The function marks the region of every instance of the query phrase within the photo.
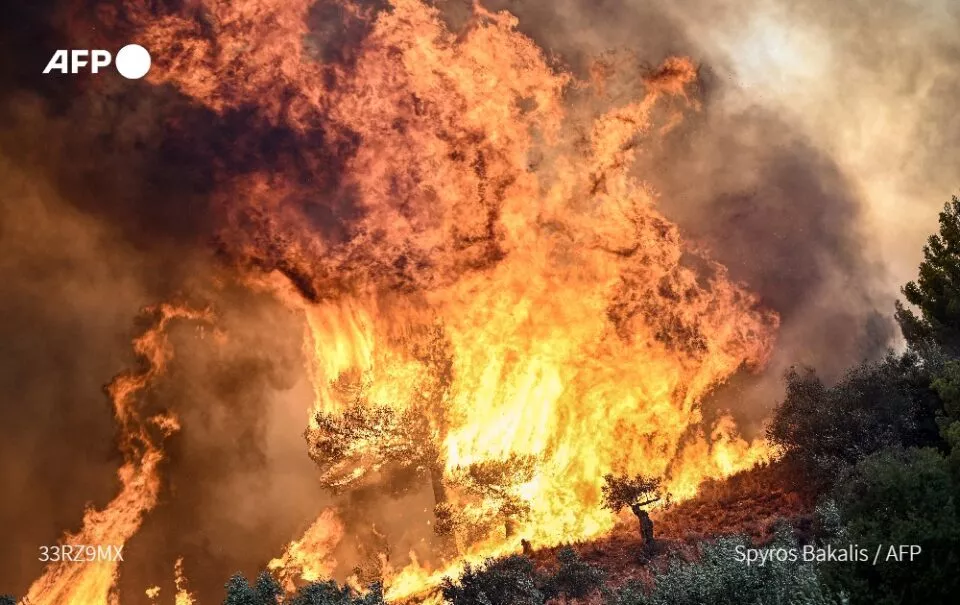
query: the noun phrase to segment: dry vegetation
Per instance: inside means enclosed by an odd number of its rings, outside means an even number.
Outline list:
[[[674,555],[695,558],[698,542],[726,534],[746,534],[759,544],[771,539],[773,525],[781,518],[790,521],[802,536],[809,532],[815,495],[795,487],[788,470],[779,462],[743,471],[724,480],[704,482],[695,498],[655,512],[652,516],[656,525],[657,547],[653,553],[646,552],[642,544],[636,519],[625,512],[613,534],[600,539],[571,545],[585,561],[603,569],[608,579],[607,587],[615,589],[633,580],[649,581],[651,568],[661,566]],[[556,566],[556,555],[562,546],[537,551],[532,555],[540,569],[549,570]]]

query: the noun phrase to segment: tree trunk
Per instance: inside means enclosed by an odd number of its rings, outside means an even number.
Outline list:
[[[632,511],[637,517],[640,524],[640,529],[642,540],[644,546],[652,546],[654,542],[654,525],[647,512],[638,505],[635,504],[630,506]]]
[[[445,558],[452,558],[458,554],[457,542],[455,535],[456,527],[452,524],[453,518],[442,519],[435,514],[434,525],[434,531],[439,541],[439,548],[441,556]],[[443,480],[443,467],[439,464],[430,465],[430,477],[435,503],[434,511],[437,511],[442,505],[446,505],[448,500]]]
[[[445,487],[443,483],[443,468],[439,464],[430,466],[430,472],[431,484],[435,501],[435,505],[441,504],[447,502],[447,497]]]

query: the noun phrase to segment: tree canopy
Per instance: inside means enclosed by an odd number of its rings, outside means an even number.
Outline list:
[[[605,483],[602,489],[603,507],[618,513],[624,507],[635,508],[645,506],[660,500],[663,496],[662,489],[662,478],[638,474],[632,477],[609,474],[604,476]]]
[[[783,401],[777,408],[767,430],[767,438],[783,447],[787,456],[800,462],[817,477],[832,478],[846,465],[853,464],[872,453],[888,447],[922,446],[937,442],[939,438],[935,419],[940,403],[931,385],[936,368],[911,351],[900,355],[891,353],[880,361],[863,363],[850,369],[833,387],[825,386],[812,369],[791,369],[786,376],[786,393]]]
[[[875,565],[828,564],[822,568],[828,584],[849,594],[852,603],[868,603],[878,605],[942,603],[950,602],[960,589],[960,579],[955,572],[960,566],[960,519],[957,507],[957,486],[953,484],[946,461],[936,450],[929,448],[887,448],[869,456],[845,472],[832,492],[843,524],[843,535],[834,542],[839,549],[851,543],[883,547]],[[914,560],[888,560],[890,545],[919,545],[922,550]]]
[[[917,308],[919,314],[897,302],[897,318],[905,338],[912,345],[917,346],[927,340],[933,340],[955,354],[960,353],[960,200],[954,195],[939,215],[939,233],[931,235],[923,249],[924,260],[920,263],[918,280],[907,283],[901,290],[909,303]]]

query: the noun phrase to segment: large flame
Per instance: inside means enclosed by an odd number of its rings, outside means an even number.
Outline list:
[[[674,498],[690,497],[703,479],[721,477],[751,465],[766,453],[766,444],[742,439],[729,416],[705,424],[699,406],[705,394],[743,367],[760,367],[769,355],[777,320],[715,265],[684,245],[676,227],[656,210],[656,196],[630,170],[659,115],[675,125],[680,110],[696,104],[685,93],[696,72],[689,60],[671,57],[658,70],[636,75],[646,89],[638,100],[611,106],[598,91],[553,65],[507,13],[490,13],[478,5],[467,28],[449,32],[435,8],[419,0],[390,0],[378,11],[370,3],[324,0],[343,20],[343,38],[332,41],[307,31],[311,0],[200,2],[188,13],[154,15],[143,1],[121,3],[156,60],[151,82],[170,84],[221,116],[255,107],[265,127],[297,139],[296,153],[279,147],[267,170],[229,178],[221,192],[221,249],[260,286],[283,274],[292,286],[277,291],[306,318],[305,351],[315,393],[308,436],[312,448],[323,444],[321,417],[387,409],[382,418],[420,418],[438,502],[480,519],[489,503],[465,487],[463,476],[489,462],[531,460],[531,470],[504,493],[525,512],[509,527],[457,542],[439,565],[416,562],[398,570],[383,565],[389,598],[402,598],[428,590],[465,561],[518,550],[522,538],[539,547],[596,536],[612,528],[613,516],[599,507],[602,478],[608,472],[662,475]],[[88,514],[84,530],[99,542],[124,542],[156,500],[159,443],[147,437],[118,402],[118,420],[139,442],[121,473],[125,489],[105,512]],[[330,510],[269,566],[286,581],[318,579],[334,570],[330,554],[344,530]],[[31,603],[106,603],[116,568],[72,568],[51,570],[30,589]],[[378,479],[377,443],[357,441],[324,471],[333,484]],[[403,428],[382,419],[377,426],[386,434],[402,437]],[[237,148],[249,146],[258,133],[238,133]],[[91,576],[64,582],[64,572]]]

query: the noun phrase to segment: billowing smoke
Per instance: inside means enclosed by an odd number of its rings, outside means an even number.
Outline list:
[[[690,0],[666,4],[631,0],[537,2],[519,0],[488,3],[517,13],[524,30],[585,76],[605,52],[616,51],[606,62],[654,62],[672,53],[690,56],[699,63],[703,111],[686,118],[637,168],[659,190],[661,207],[683,230],[782,315],[779,350],[766,375],[718,394],[722,405],[732,404],[748,416],[761,417],[780,394],[780,373],[791,364],[809,364],[829,381],[850,364],[876,356],[899,341],[890,313],[900,285],[914,276],[923,243],[935,226],[936,212],[960,185],[957,168],[960,121],[956,112],[960,90],[960,46],[954,33],[960,22],[960,8],[948,0],[930,3],[906,1],[832,3],[815,0],[788,3],[765,0],[713,3]],[[457,20],[467,2],[445,2]],[[629,79],[614,91],[630,91]]]
[[[217,307],[224,341],[212,332],[200,341],[189,325],[173,336],[179,354],[167,381],[152,393],[150,405],[176,410],[185,428],[169,442],[165,496],[129,544],[120,586],[125,603],[143,599],[143,586],[159,584],[169,597],[175,557],[185,556],[192,588],[204,603],[217,602],[223,580],[236,569],[251,574],[307,528],[331,499],[317,487],[302,437],[310,388],[302,370],[299,321],[272,297],[238,288],[222,261],[235,243],[217,237],[218,190],[225,181],[314,160],[323,120],[302,131],[246,105],[220,113],[170,86],[102,78],[39,75],[54,48],[97,46],[96,22],[120,36],[145,17],[143,3],[119,2],[116,12],[81,1],[24,3],[4,31],[0,149],[0,244],[2,375],[0,462],[6,497],[0,505],[0,542],[18,546],[0,551],[0,590],[23,593],[41,571],[36,546],[55,543],[65,529],[77,529],[85,502],[103,506],[116,492],[115,428],[101,386],[132,361],[129,346],[140,307],[183,295]],[[895,342],[890,313],[897,286],[911,277],[938,207],[958,187],[960,68],[960,9],[951,1],[672,2],[658,5],[637,0],[504,1],[485,2],[489,9],[508,9],[519,17],[519,27],[584,81],[603,77],[608,104],[626,103],[644,88],[639,74],[671,55],[690,56],[699,66],[699,107],[666,133],[645,135],[635,171],[659,192],[658,207],[680,230],[782,317],[778,347],[765,375],[733,379],[713,404],[756,422],[779,395],[780,372],[790,363],[807,363],[829,376]],[[308,43],[319,59],[349,65],[370,18],[344,14],[332,2],[320,1],[310,11]],[[355,217],[350,195],[312,205],[316,230],[334,242]],[[301,166],[318,187],[338,191],[338,167],[351,148],[324,157],[325,167]],[[189,14],[200,30],[216,28],[202,2],[160,2],[156,14]],[[252,261],[288,274],[306,295],[320,296],[291,260],[265,256]],[[454,31],[471,26],[471,2],[437,2]],[[158,556],[134,558],[133,552],[148,548]],[[362,555],[342,553],[347,567]],[[369,2],[371,14],[386,3]]]
[[[0,504],[0,569],[0,591],[22,595],[43,570],[39,546],[58,544],[65,530],[77,531],[86,505],[102,509],[117,492],[117,428],[103,387],[120,371],[135,366],[130,343],[139,330],[139,309],[157,302],[184,298],[219,310],[218,324],[230,337],[221,343],[210,333],[199,341],[193,326],[175,327],[173,342],[178,354],[168,380],[152,393],[148,407],[174,411],[188,427],[169,441],[162,501],[128,545],[120,589],[125,603],[143,600],[145,586],[160,585],[168,598],[173,592],[173,561],[180,556],[209,565],[212,572],[190,580],[200,595],[218,595],[225,578],[239,569],[253,575],[330,502],[309,478],[313,465],[305,454],[302,436],[309,390],[303,379],[300,345],[301,328],[276,301],[228,285],[210,288],[219,273],[208,212],[215,162],[243,124],[210,124],[210,113],[183,100],[171,90],[124,81],[39,77],[49,50],[77,44],[61,30],[65,6],[22,5],[18,29],[5,32],[3,130],[0,136],[0,273],[4,281],[0,327],[3,344],[1,421],[5,428],[0,451],[5,496]]]

